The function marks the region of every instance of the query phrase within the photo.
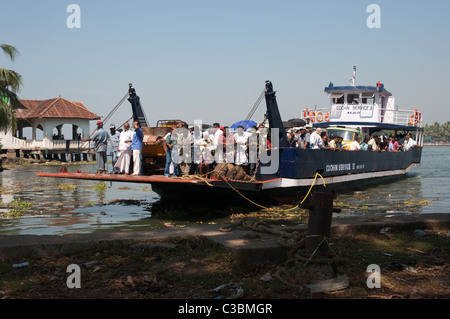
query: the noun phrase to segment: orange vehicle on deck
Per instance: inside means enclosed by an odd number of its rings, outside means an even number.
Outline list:
[[[143,142],[142,158],[143,162],[143,170],[144,174],[152,172],[163,171],[165,167],[167,146],[163,139],[166,134],[169,133],[172,127],[181,127],[185,123],[181,120],[158,120],[156,127],[141,127],[144,135]]]

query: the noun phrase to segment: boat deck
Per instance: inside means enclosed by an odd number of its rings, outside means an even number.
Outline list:
[[[60,172],[58,173],[39,173],[36,175],[42,177],[76,179],[117,182],[138,183],[150,184],[155,188],[161,188],[161,187],[174,189],[180,187],[183,189],[192,188],[188,186],[198,186],[202,188],[229,188],[234,188],[238,190],[253,191],[258,191],[262,189],[263,184],[273,181],[274,180],[264,181],[256,181],[252,182],[246,181],[237,181],[233,180],[227,181],[211,178],[206,179],[204,178],[193,176],[188,178],[178,177],[168,177],[159,174],[151,175],[131,175],[109,174],[104,174],[80,172],[73,173],[65,172]]]
[[[167,183],[204,183],[204,181],[197,179],[185,179],[177,177],[166,177],[163,175],[141,175],[109,174],[87,173],[83,172],[79,173],[59,172],[61,173],[38,173],[37,175],[41,177],[65,178],[76,179],[107,181],[125,182],[144,183],[160,182]]]

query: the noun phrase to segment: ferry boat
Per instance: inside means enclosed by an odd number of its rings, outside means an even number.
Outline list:
[[[422,114],[417,110],[399,110],[395,104],[395,98],[380,82],[372,86],[355,86],[355,73],[350,86],[335,86],[331,83],[324,90],[330,100],[330,109],[302,109],[302,118],[314,128],[320,127],[331,132],[334,127],[344,131],[354,132],[352,139],[357,135],[370,135],[376,132],[387,131],[397,134],[413,133],[417,145],[407,151],[394,152],[384,151],[359,151],[320,149],[304,149],[288,146],[286,133],[277,103],[276,95],[271,82],[266,81],[264,95],[267,109],[266,118],[272,132],[272,159],[266,163],[259,159],[256,177],[250,181],[228,180],[211,175],[206,178],[187,179],[166,177],[155,174],[135,176],[127,175],[101,174],[76,172],[76,173],[63,172],[52,174],[40,173],[39,176],[47,177],[140,183],[151,184],[152,189],[164,198],[192,198],[198,200],[200,194],[204,193],[203,198],[219,198],[232,200],[244,197],[253,200],[269,199],[282,203],[298,203],[307,193],[313,183],[318,187],[325,185],[327,190],[338,193],[358,189],[404,176],[414,167],[420,165],[423,141]]]

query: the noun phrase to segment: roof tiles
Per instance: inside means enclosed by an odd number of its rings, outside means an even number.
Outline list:
[[[26,108],[24,109],[16,109],[16,116],[21,119],[44,118],[68,118],[87,119],[91,120],[100,119],[100,116],[88,110],[82,102],[73,102],[61,97],[45,100],[19,100],[21,104]]]

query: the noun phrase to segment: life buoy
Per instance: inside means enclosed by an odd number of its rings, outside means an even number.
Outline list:
[[[417,125],[417,124],[419,120],[419,113],[416,108],[413,113],[410,117],[410,124],[414,126]]]
[[[309,117],[309,112],[307,107],[303,112],[303,118],[306,119]]]
[[[330,121],[329,116],[330,116],[330,112],[327,112],[325,115],[325,121],[328,122]]]
[[[313,124],[316,120],[316,115],[314,111],[310,112],[310,119]]]
[[[322,122],[324,117],[321,111],[320,111],[318,112],[317,113],[316,118],[317,122]]]

